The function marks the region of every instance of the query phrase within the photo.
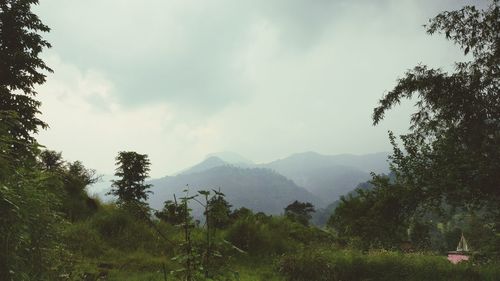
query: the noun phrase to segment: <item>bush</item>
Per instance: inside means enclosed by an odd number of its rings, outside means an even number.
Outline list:
[[[154,253],[162,250],[157,247],[159,239],[160,239],[154,229],[151,228],[143,218],[142,220],[126,210],[118,208],[112,205],[107,205],[97,212],[89,221],[89,226],[95,230],[107,244],[116,249],[127,251],[134,251],[140,249],[147,249]]]
[[[61,230],[65,224],[63,219],[57,211],[61,199],[50,190],[50,182],[46,181],[45,175],[38,171],[30,171],[19,168],[8,180],[0,181],[0,280],[53,280],[61,274],[66,274],[71,266],[64,263],[67,254],[61,242]]]
[[[297,243],[289,237],[290,231],[289,232],[291,222],[282,218],[274,218],[262,221],[255,216],[249,216],[238,219],[228,230],[226,236],[227,236],[227,240],[237,247],[253,255],[283,254],[293,247]]]
[[[69,224],[64,233],[64,239],[68,249],[75,253],[81,254],[86,257],[96,258],[104,254],[108,247],[106,243],[102,240],[100,235],[96,229],[87,221],[79,223]]]

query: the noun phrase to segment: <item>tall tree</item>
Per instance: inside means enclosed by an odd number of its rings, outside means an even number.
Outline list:
[[[116,158],[116,164],[117,166],[115,174],[120,179],[112,181],[112,190],[108,193],[117,196],[120,203],[128,203],[133,202],[138,203],[147,200],[149,191],[148,190],[151,185],[144,182],[149,177],[148,174],[150,170],[150,162],[146,154],[140,154],[130,151],[129,152],[121,151]]]
[[[410,133],[400,136],[401,142],[390,132],[390,138],[394,148],[392,159],[392,167],[399,181],[414,189],[415,200],[438,205],[445,201],[449,204],[459,205],[468,208],[490,206],[498,209],[500,198],[500,11],[499,0],[494,0],[486,10],[479,10],[473,6],[466,6],[460,10],[442,13],[430,20],[426,27],[429,34],[441,33],[463,50],[466,61],[456,63],[454,72],[450,73],[420,65],[407,72],[404,77],[398,80],[397,85],[380,100],[378,107],[374,109],[373,120],[375,125],[381,121],[388,110],[405,99],[417,98],[416,106],[418,110],[411,116]]]
[[[52,72],[39,56],[44,48],[49,48],[50,44],[39,35],[50,30],[31,11],[32,6],[38,4],[38,1],[28,0],[0,0],[0,187],[0,269],[0,280],[55,280],[64,272],[58,272],[63,249],[59,239],[62,220],[56,208],[60,200],[57,193],[52,193],[49,187],[52,183],[47,180],[47,175],[39,169],[35,161],[38,147],[34,134],[47,125],[38,118],[40,102],[35,99],[35,87],[45,82],[45,72]]]
[[[36,144],[36,139],[32,136],[41,128],[46,128],[47,124],[38,118],[40,102],[34,99],[36,94],[35,86],[44,83],[46,78],[44,72],[53,72],[39,56],[43,49],[52,46],[40,36],[38,32],[49,32],[49,28],[41,22],[37,16],[31,12],[31,6],[38,4],[38,0],[0,0],[0,111],[13,113],[16,118],[16,122],[5,122],[8,126],[8,131],[14,141],[12,153],[16,154],[16,160],[20,160],[25,156],[33,156],[34,152],[33,144]],[[5,115],[0,113],[0,122],[4,122]]]

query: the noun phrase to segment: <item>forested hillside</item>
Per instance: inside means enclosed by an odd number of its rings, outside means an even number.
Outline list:
[[[387,172],[387,153],[381,153],[366,155],[340,155],[328,156],[310,152],[295,155],[268,163],[255,164],[233,155],[234,161],[225,161],[218,157],[213,155],[190,168],[183,170],[179,175],[152,180],[153,190],[151,197],[151,203],[154,208],[160,207],[162,202],[167,198],[171,199],[174,193],[179,194],[185,185],[197,186],[216,186],[225,191],[235,207],[245,206],[255,211],[263,211],[272,214],[279,214],[285,206],[294,200],[298,200],[311,202],[319,208],[339,199],[343,195],[355,189],[357,185],[371,178],[370,172]]]
[[[239,168],[229,165],[225,165],[208,169],[201,172],[196,172],[154,180],[150,182],[153,186],[151,190],[153,193],[150,197],[149,203],[152,208],[158,209],[162,207],[165,200],[173,200],[173,193],[180,197],[187,184],[190,190],[194,195],[199,190],[208,188],[219,189],[226,194],[226,198],[234,208],[244,207],[249,208],[255,212],[263,212],[276,215],[282,213],[284,208],[295,200],[307,202],[311,202],[315,205],[320,206],[324,204],[322,200],[301,187],[297,186],[294,182],[271,170],[259,168]],[[194,207],[198,216],[200,207]]]

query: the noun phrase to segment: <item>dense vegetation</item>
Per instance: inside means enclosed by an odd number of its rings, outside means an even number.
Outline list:
[[[274,216],[244,208],[232,209],[222,189],[192,190],[187,188],[173,200],[164,202],[162,210],[153,211],[146,202],[150,186],[146,182],[150,163],[147,155],[126,151],[120,152],[116,158],[117,170],[111,193],[117,196],[117,202],[105,204],[87,194],[86,188],[100,179],[93,170],[78,162],[66,162],[60,153],[45,149],[35,139],[36,132],[47,125],[37,117],[40,104],[35,98],[35,86],[44,83],[46,72],[51,70],[39,57],[40,51],[50,46],[39,34],[50,30],[30,11],[36,0],[0,0],[0,280],[350,280],[499,280],[500,218],[500,107],[499,90],[500,6],[497,0],[484,12],[472,7],[439,15],[428,24],[428,33],[442,32],[472,57],[470,61],[457,63],[455,72],[450,74],[420,66],[410,70],[380,102],[374,113],[374,123],[381,121],[385,112],[402,99],[418,95],[417,112],[412,116],[411,133],[401,136],[401,143],[391,134],[390,139],[394,146],[391,176],[373,175],[372,181],[332,206],[335,210],[325,229],[308,225],[315,207],[309,203],[296,201],[285,207],[283,216]],[[461,232],[465,233],[475,249],[471,261],[457,265],[450,264],[442,254],[454,247]],[[190,206],[200,205],[204,221],[194,220]]]

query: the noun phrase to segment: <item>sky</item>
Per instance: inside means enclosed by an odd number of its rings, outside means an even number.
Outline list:
[[[204,159],[210,153],[221,151],[234,151],[258,163],[267,162],[299,152],[310,151],[326,154],[354,153],[361,154],[391,150],[387,134],[389,129],[399,134],[407,131],[409,118],[413,111],[412,102],[405,102],[386,115],[386,119],[377,127],[372,126],[371,114],[379,99],[392,88],[408,69],[420,64],[452,71],[454,61],[465,60],[459,49],[441,36],[426,34],[423,25],[440,11],[457,9],[466,4],[485,5],[484,0],[350,0],[261,0],[245,1],[223,0],[204,1],[184,0],[152,0],[138,1],[116,0],[46,0],[34,10],[52,31],[42,36],[54,46],[43,53],[43,59],[54,71],[38,89],[43,120],[51,127],[39,133],[38,140],[48,148],[61,152],[70,161],[78,160],[102,174],[113,174],[114,159],[118,152],[130,150],[149,155],[152,164],[151,177],[158,177],[173,174]]]

